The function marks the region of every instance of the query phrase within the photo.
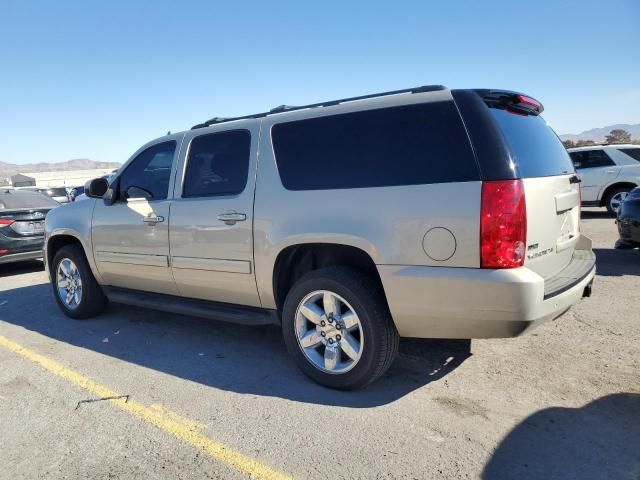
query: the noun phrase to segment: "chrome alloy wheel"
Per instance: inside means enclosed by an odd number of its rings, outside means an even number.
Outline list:
[[[295,318],[296,338],[301,349],[306,358],[318,369],[331,374],[339,374],[347,372],[356,366],[361,357],[364,345],[364,335],[361,323],[356,313],[349,303],[337,294],[327,290],[313,291],[304,297],[297,308]]]
[[[628,194],[628,192],[619,192],[614,195],[610,199],[609,203],[611,210],[617,213],[623,201],[624,201]]]
[[[59,262],[58,266],[56,278],[58,294],[60,298],[67,308],[74,309],[78,307],[82,299],[82,282],[80,274],[77,267],[73,261],[68,258],[64,258]]]

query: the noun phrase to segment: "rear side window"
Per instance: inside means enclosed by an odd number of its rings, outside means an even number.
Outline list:
[[[633,148],[631,149],[619,149],[619,150],[632,158],[637,161],[640,162],[640,148]]]
[[[497,123],[504,136],[513,157],[517,177],[524,178],[539,177],[561,175],[575,172],[573,166],[565,148],[553,130],[548,126],[543,118],[537,115],[524,115],[497,108],[490,108],[491,115]]]
[[[355,112],[277,124],[272,127],[272,137],[277,166],[284,187],[289,190],[316,190],[375,187],[473,181],[479,179],[479,174],[468,139],[455,105],[450,101],[446,101]]]
[[[234,130],[199,136],[193,139],[190,146],[183,189],[183,197],[203,197],[239,194],[244,190],[247,182],[250,154],[250,133],[246,130]]]
[[[569,153],[576,169],[581,170],[579,169],[602,167],[616,165],[604,150],[587,150],[585,151],[578,151]]]

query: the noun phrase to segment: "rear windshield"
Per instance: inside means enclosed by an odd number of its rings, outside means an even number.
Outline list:
[[[515,163],[516,175],[521,178],[553,176],[574,173],[574,168],[568,153],[555,133],[546,123],[542,117],[534,115],[523,115],[496,108],[490,108],[491,114],[496,121],[504,135],[513,157]]]
[[[7,210],[34,208],[32,209],[47,208],[52,208],[58,206],[58,202],[40,193],[25,191],[14,190],[6,192],[0,192],[0,211]]]

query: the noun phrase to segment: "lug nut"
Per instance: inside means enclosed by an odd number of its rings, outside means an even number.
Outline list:
[[[326,324],[326,323],[323,319],[320,324],[323,328]]]
[[[336,340],[339,341],[340,341],[342,337],[340,336],[342,335],[338,334],[336,336]]]
[[[335,341],[331,338],[328,339],[330,340],[328,340],[330,344],[333,344],[334,342]]]
[[[334,327],[338,330],[341,330],[342,327],[340,323],[336,322],[336,327]]]
[[[323,337],[327,336],[326,335],[326,334],[323,330],[321,333],[322,338]]]
[[[333,323],[333,318],[331,315],[328,319],[329,324],[330,323]]]

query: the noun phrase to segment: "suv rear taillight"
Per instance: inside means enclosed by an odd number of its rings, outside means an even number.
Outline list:
[[[519,180],[489,181],[483,181],[482,186],[480,233],[481,268],[512,268],[522,266],[525,259],[527,223],[525,196],[523,181]]]
[[[2,227],[9,226],[15,222],[13,219],[1,218],[0,219],[0,227]]]

